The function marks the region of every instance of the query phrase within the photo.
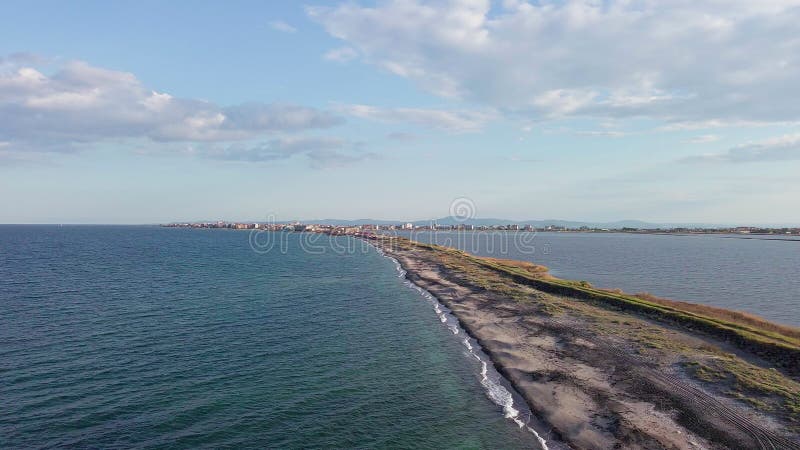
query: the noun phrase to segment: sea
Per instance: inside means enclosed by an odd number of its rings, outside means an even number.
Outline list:
[[[566,279],[587,281],[596,287],[618,289],[631,293],[648,293],[664,298],[705,304],[752,313],[778,323],[800,327],[800,237],[788,235],[698,234],[653,234],[594,232],[434,231],[390,232],[416,241],[455,247],[477,255],[528,261],[549,267],[551,275]]]
[[[560,448],[545,428],[538,425],[516,393],[488,363],[478,344],[465,335],[453,316],[429,295],[406,282],[397,263],[355,238],[291,233],[253,233],[246,231],[170,228],[151,226],[16,226],[0,227],[0,448],[530,448]]]

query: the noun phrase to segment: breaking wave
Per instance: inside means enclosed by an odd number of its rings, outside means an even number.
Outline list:
[[[374,247],[379,254],[391,260],[395,265],[399,278],[404,279],[404,284],[417,292],[424,298],[431,303],[440,321],[444,325],[456,336],[463,336],[462,343],[466,349],[466,354],[480,363],[480,382],[485,391],[488,398],[494,403],[502,408],[505,417],[515,422],[519,427],[527,430],[535,436],[541,446],[542,450],[549,450],[546,440],[533,429],[529,424],[531,420],[532,413],[524,402],[520,401],[515,402],[515,397],[512,393],[510,384],[495,368],[476,340],[467,334],[456,317],[452,314],[451,310],[441,303],[430,293],[406,279],[407,272],[403,269],[401,264],[394,258],[385,254],[380,248]],[[516,397],[520,398],[518,393]]]

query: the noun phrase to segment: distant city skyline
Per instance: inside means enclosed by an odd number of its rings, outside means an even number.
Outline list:
[[[148,224],[204,220],[317,220],[325,218],[416,221],[448,216],[453,200],[466,197],[474,204],[473,216],[516,220],[561,220],[596,223],[633,219],[654,223],[693,223],[731,225],[800,225],[800,55],[800,42],[796,38],[800,1],[631,3],[622,1],[413,1],[257,2],[155,2],[4,1],[0,11],[7,19],[0,31],[0,223],[63,223]]]
[[[611,227],[616,229],[629,227],[638,228],[725,228],[746,227],[787,228],[798,229],[800,225],[792,223],[717,223],[695,222],[651,222],[634,219],[624,219],[605,222],[556,219],[522,219],[484,218],[478,217],[465,220],[449,217],[422,219],[407,218],[403,219],[375,219],[367,218],[339,219],[335,218],[315,219],[303,219],[297,218],[281,219],[272,217],[267,219],[209,220],[177,220],[158,224],[191,224],[220,222],[227,223],[243,223],[267,225],[272,224],[287,224],[296,223],[305,224],[342,226],[351,225],[394,225],[399,226],[410,224],[419,227],[433,224],[450,226],[463,225],[479,226],[528,225],[541,229],[550,226],[570,228],[587,227]]]

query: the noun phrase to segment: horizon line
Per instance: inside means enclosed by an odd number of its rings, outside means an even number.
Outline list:
[[[674,221],[664,222],[636,219],[620,219],[611,221],[597,220],[549,219],[527,219],[519,220],[488,217],[480,218],[479,217],[462,220],[454,216],[447,216],[434,219],[402,220],[365,218],[355,219],[339,219],[335,218],[315,219],[257,220],[235,220],[223,219],[211,220],[207,219],[195,220],[180,220],[145,222],[62,222],[58,221],[48,222],[0,222],[0,226],[99,226],[155,226],[185,223],[189,224],[210,223],[229,223],[288,224],[292,223],[311,224],[322,224],[326,222],[342,222],[346,223],[365,222],[360,225],[377,224],[393,224],[400,225],[410,223],[417,224],[421,222],[434,224],[441,220],[452,220],[464,225],[474,225],[473,221],[493,221],[498,225],[520,225],[535,222],[555,222],[551,225],[561,226],[556,222],[567,222],[582,226],[589,224],[602,225],[612,225],[627,222],[637,222],[645,226],[650,225],[660,227],[670,226],[679,228],[688,227],[715,228],[755,227],[768,228],[800,228],[800,222],[794,223],[758,223],[752,222],[720,223],[696,221]]]

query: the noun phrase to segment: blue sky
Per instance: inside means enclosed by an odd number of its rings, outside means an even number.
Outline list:
[[[800,224],[800,107],[800,44],[796,37],[800,1],[690,1],[634,3],[613,1],[493,2],[477,1],[330,2],[2,2],[0,10],[0,223],[150,223],[186,220],[251,220],[337,217],[410,220],[446,216],[454,198],[469,197],[480,217],[606,221],[632,218],[661,222]]]

